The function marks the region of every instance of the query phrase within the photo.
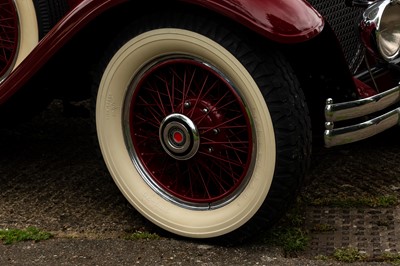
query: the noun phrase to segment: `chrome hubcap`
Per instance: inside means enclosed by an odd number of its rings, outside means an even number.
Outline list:
[[[159,137],[163,148],[169,155],[175,159],[180,160],[187,160],[193,157],[197,152],[199,148],[200,144],[200,140],[199,133],[196,126],[189,118],[182,114],[174,113],[164,118],[159,129]]]

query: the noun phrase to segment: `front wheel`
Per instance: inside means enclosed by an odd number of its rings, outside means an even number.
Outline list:
[[[132,205],[149,220],[168,231],[184,236],[195,238],[211,238],[225,235],[243,237],[258,232],[260,228],[270,226],[281,216],[301,184],[309,157],[310,143],[310,125],[304,100],[295,77],[291,74],[289,66],[277,52],[259,53],[245,36],[236,35],[233,30],[205,18],[179,13],[164,17],[160,15],[134,23],[117,39],[102,71],[100,71],[95,113],[99,143],[106,165],[119,188]]]

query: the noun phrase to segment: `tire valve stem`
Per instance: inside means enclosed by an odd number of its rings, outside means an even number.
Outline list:
[[[184,104],[184,106],[187,110],[188,109],[191,107],[191,103],[188,101],[187,100]]]

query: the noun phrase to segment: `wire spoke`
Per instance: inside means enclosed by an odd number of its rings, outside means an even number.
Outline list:
[[[250,163],[252,151],[252,145],[250,125],[242,100],[238,97],[236,92],[223,77],[205,64],[189,59],[177,58],[164,61],[147,71],[144,80],[134,84],[140,84],[131,101],[131,131],[130,135],[133,140],[135,152],[146,170],[147,176],[155,186],[159,193],[163,194],[168,198],[176,199],[180,202],[208,207],[212,203],[235,195],[237,189],[246,177]],[[190,137],[186,139],[175,139],[175,128],[185,124],[188,119],[194,124],[200,136],[192,157],[185,157],[185,153],[192,151],[194,137],[191,129],[187,131]],[[180,141],[191,141],[190,143],[182,142],[182,149],[189,149],[181,151]],[[188,126],[180,129],[186,131]],[[187,118],[181,120],[182,115]]]
[[[19,37],[18,30],[19,24],[14,5],[12,1],[1,1],[3,2],[0,6],[0,79],[11,68],[15,58],[19,43]]]

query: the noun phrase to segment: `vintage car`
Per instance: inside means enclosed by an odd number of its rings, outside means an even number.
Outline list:
[[[293,201],[306,179],[313,139],[316,144],[324,142],[326,147],[346,144],[372,136],[399,123],[397,104],[399,97],[400,0],[329,0],[152,0],[139,2],[131,0],[0,0],[0,117],[2,125],[31,117],[55,99],[62,99],[66,109],[73,102],[93,99],[91,111],[99,145],[105,163],[118,188],[139,213],[162,229],[185,237],[237,241],[256,234],[277,222]]]

